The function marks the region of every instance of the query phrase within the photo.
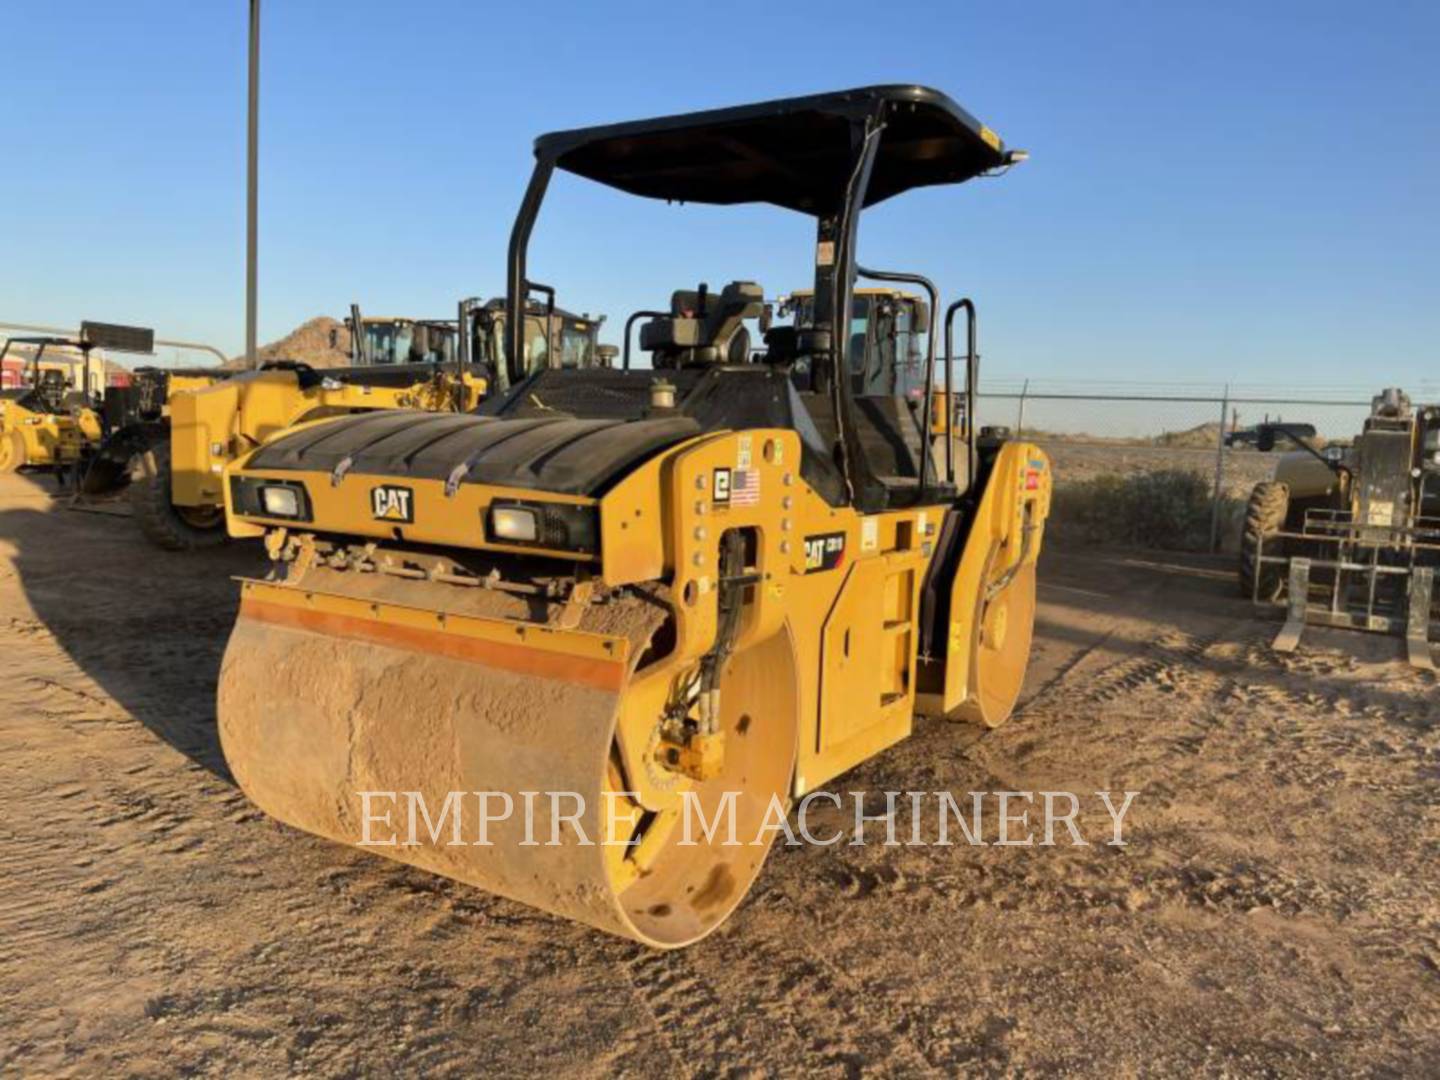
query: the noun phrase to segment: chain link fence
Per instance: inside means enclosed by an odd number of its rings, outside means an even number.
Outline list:
[[[1083,542],[1107,541],[1196,550],[1227,550],[1237,545],[1244,504],[1253,485],[1272,476],[1278,454],[1294,447],[1283,443],[1271,454],[1255,447],[1255,425],[1276,421],[1315,428],[1314,445],[1346,444],[1358,434],[1379,387],[1342,386],[1295,388],[1273,386],[1095,382],[1072,380],[994,380],[982,384],[976,411],[980,425],[1007,427],[1044,447],[1054,463],[1057,489],[1053,522],[1058,536]],[[1404,387],[1414,401],[1440,401],[1440,385],[1431,383]]]

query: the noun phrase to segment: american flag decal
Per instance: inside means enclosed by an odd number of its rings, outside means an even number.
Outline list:
[[[754,469],[741,470],[737,469],[733,475],[730,502],[731,506],[752,506],[758,504],[760,492],[760,480],[759,471]]]

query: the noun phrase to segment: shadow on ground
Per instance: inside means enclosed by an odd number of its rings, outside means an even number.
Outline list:
[[[13,623],[37,622],[101,691],[153,733],[217,775],[229,779],[215,727],[215,688],[221,659],[239,599],[233,576],[264,573],[263,555],[257,545],[232,544],[199,553],[167,553],[150,546],[129,517],[71,511],[53,495],[42,477],[0,477],[0,547],[12,550],[9,561],[18,589],[5,599],[5,614]]]

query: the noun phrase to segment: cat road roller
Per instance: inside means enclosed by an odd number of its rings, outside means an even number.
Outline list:
[[[861,211],[917,187],[965,182],[1022,158],[941,92],[890,85],[552,134],[535,142],[536,164],[511,234],[508,263],[509,358],[522,356],[519,311],[539,286],[527,277],[527,243],[555,169],[651,199],[716,204],[768,203],[815,218],[813,309],[803,322],[764,329],[764,348],[750,348],[748,322],[767,323],[762,287],[749,281],[679,292],[640,328],[650,369],[499,369],[500,392],[470,414],[373,413],[306,424],[235,460],[225,472],[227,524],[235,536],[263,536],[274,566],[267,580],[243,580],[240,612],[223,661],[217,708],[223,750],[238,785],[273,817],[656,947],[683,947],[715,929],[747,894],[776,832],[775,813],[908,735],[916,713],[1000,724],[1011,713],[1025,677],[1036,602],[1036,566],[1052,490],[1049,463],[1037,446],[952,428],[937,454],[930,434],[938,361],[930,333],[920,397],[888,392],[897,379],[855,380],[853,301],[857,276],[934,290],[919,274],[861,271],[855,252]]]

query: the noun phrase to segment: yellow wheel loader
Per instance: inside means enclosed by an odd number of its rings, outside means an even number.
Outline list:
[[[1410,665],[1433,670],[1431,627],[1440,626],[1440,598],[1434,586],[1440,567],[1440,405],[1414,405],[1403,391],[1389,388],[1373,398],[1371,412],[1353,446],[1316,449],[1307,441],[1313,431],[1282,424],[1263,425],[1258,434],[1258,448],[1269,451],[1282,436],[1300,448],[1281,457],[1272,480],[1257,484],[1250,497],[1242,537],[1239,570],[1240,589],[1258,605],[1283,607],[1287,618],[1273,645],[1278,652],[1293,652],[1298,646],[1305,626],[1313,624],[1404,636]]]
[[[92,398],[75,389],[62,371],[50,369],[37,373],[29,385],[0,391],[0,472],[13,472],[23,468],[48,469],[61,476],[80,461],[86,445],[96,442],[102,437],[101,421]]]
[[[857,235],[862,209],[918,186],[959,183],[1020,160],[987,128],[937,91],[908,86],[870,88],[546,135],[536,142],[536,165],[511,234],[507,302],[511,358],[522,355],[519,313],[536,286],[527,277],[527,241],[556,168],[657,201],[774,204],[815,218],[813,311],[796,326],[771,328],[753,353],[745,322],[766,317],[762,288],[749,282],[677,292],[640,330],[650,370],[499,368],[503,392],[470,415],[372,414],[306,424],[237,459],[224,473],[230,533],[263,537],[274,566],[267,579],[243,581],[240,612],[223,661],[217,708],[223,750],[239,786],[267,813],[301,829],[360,846],[655,947],[681,947],[712,932],[745,897],[790,806],[909,734],[916,713],[1000,724],[1011,712],[1025,679],[1036,601],[1036,564],[1051,496],[1050,465],[1037,446],[948,430],[971,454],[963,469],[930,441],[937,349],[929,335],[918,397],[895,393],[896,371],[859,385],[852,379]],[[871,278],[935,289],[919,275],[867,273]]]

